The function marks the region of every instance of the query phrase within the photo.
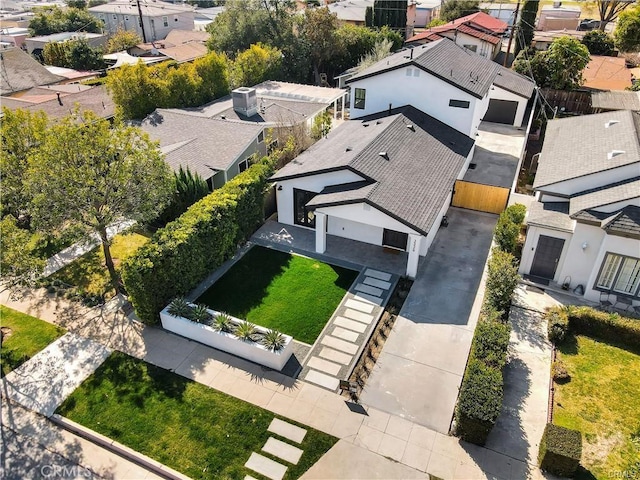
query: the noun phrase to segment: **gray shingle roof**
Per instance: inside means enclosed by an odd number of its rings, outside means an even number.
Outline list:
[[[600,92],[592,92],[592,107],[607,110],[627,110],[640,111],[640,92],[624,91],[604,91]]]
[[[166,155],[165,160],[174,170],[178,170],[180,166],[188,167],[192,172],[196,172],[205,179],[210,178],[217,170],[225,170],[236,161],[263,129],[263,126],[244,123],[234,123],[221,120],[205,118],[169,110],[158,109],[142,121],[141,128],[148,133],[153,140],[159,141],[161,149]]]
[[[402,50],[380,61],[350,78],[347,83],[370,77],[410,65],[416,66],[478,98],[483,98],[495,81],[502,83],[501,87],[519,95],[529,97],[533,91],[534,85],[531,80],[508,70],[487,58],[460,47],[447,38],[439,40],[408,50]]]
[[[618,111],[552,120],[548,123],[544,142],[534,183],[534,188],[541,188],[555,183],[627,165],[640,162],[640,114],[628,111]],[[624,152],[608,158],[608,154],[614,151]]]
[[[640,236],[640,207],[631,205],[626,207],[619,211],[617,215],[605,222],[603,229],[608,233],[616,235],[637,237]]]
[[[3,73],[0,76],[0,94],[5,95],[29,89],[37,86],[53,84],[64,80],[64,78],[51,73],[30,55],[18,48],[10,48],[12,49],[3,50],[0,55],[0,69]]]
[[[528,225],[536,225],[563,231],[572,232],[574,223],[572,219],[567,213],[568,203],[552,202],[543,203],[541,202],[533,202],[529,207],[526,221]]]
[[[359,182],[335,186],[330,186],[325,188],[317,195],[313,199],[306,204],[310,207],[317,207],[329,205],[352,203],[365,201],[371,193],[378,185],[377,183]]]
[[[573,215],[582,210],[598,209],[600,207],[640,197],[640,177],[636,177],[626,181],[611,185],[607,185],[573,197],[571,198],[569,214]]]
[[[473,145],[474,141],[463,134],[411,106],[392,109],[390,116],[386,112],[346,122],[329,134],[328,138],[321,140],[274,175],[271,180],[276,181],[311,175],[327,171],[345,169],[353,171],[372,184],[369,188],[358,182],[339,191],[325,191],[318,200],[312,200],[315,206],[345,203],[361,200],[373,205],[414,229],[424,234],[429,231],[461,170]],[[386,158],[379,154],[386,151]]]

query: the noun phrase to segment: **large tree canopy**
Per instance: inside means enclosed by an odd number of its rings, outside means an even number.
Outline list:
[[[69,7],[64,9],[56,6],[34,8],[35,14],[29,24],[29,29],[32,36],[46,35],[63,32],[76,32],[80,31],[96,33],[101,32],[102,25],[99,20],[86,10],[82,9]]]
[[[479,0],[448,0],[444,1],[440,11],[440,18],[448,22],[480,11]]]
[[[627,8],[636,3],[636,0],[594,0],[600,17],[600,30],[604,31],[607,24],[617,19],[620,14]]]
[[[626,52],[635,52],[640,51],[640,5],[636,5],[635,7],[620,14],[614,33],[615,43],[620,50]]]
[[[231,88],[236,88],[242,86],[253,86],[265,80],[272,79],[279,77],[282,60],[282,53],[279,49],[260,44],[251,45],[251,48],[240,53],[230,65],[229,79]]]
[[[519,23],[518,23],[516,39],[515,53],[516,57],[520,51],[529,47],[533,39],[535,23],[539,6],[539,0],[525,0],[523,5]]]
[[[612,54],[614,50],[614,41],[610,35],[600,30],[594,30],[586,33],[582,40],[582,42],[588,49],[591,55],[601,55],[608,56]]]

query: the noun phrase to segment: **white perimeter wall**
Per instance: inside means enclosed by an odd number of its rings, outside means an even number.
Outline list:
[[[515,118],[513,125],[519,127],[522,125],[527,104],[528,100],[522,97],[512,93],[499,87],[494,85],[489,93],[489,99],[495,99],[513,101],[517,101],[518,105]]]
[[[410,105],[436,118],[444,123],[474,139],[480,120],[484,115],[488,105],[477,105],[483,101],[413,66],[409,66],[350,83],[351,88],[350,103],[350,115],[353,119],[387,110],[392,103],[392,108]],[[366,92],[365,109],[354,109],[355,88],[364,88]],[[450,107],[448,102],[452,99],[471,102],[469,109]],[[407,69],[411,69],[411,76],[407,76]],[[414,76],[415,71],[419,71],[419,76]],[[474,111],[480,109],[479,114]]]

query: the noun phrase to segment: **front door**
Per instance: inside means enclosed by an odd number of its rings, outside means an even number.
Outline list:
[[[532,265],[530,271],[530,275],[548,279],[553,279],[555,275],[556,269],[561,255],[565,240],[544,235],[540,235]]]
[[[401,232],[385,229],[383,231],[383,246],[398,249],[404,251],[406,251],[408,239],[408,234]]]
[[[315,216],[314,211],[307,208],[306,205],[317,193],[293,188],[294,206],[294,222],[295,224],[311,228],[315,228]]]

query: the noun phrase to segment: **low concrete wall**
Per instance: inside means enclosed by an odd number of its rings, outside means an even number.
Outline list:
[[[508,205],[509,206],[519,203],[525,205],[529,209],[532,203],[536,201],[534,196],[527,195],[515,193],[511,193],[509,198]]]
[[[167,313],[167,306],[160,314],[162,325],[165,329],[185,337],[226,352],[279,371],[283,368],[293,353],[293,340],[291,336],[285,335],[285,345],[279,352],[274,352],[259,343],[241,340],[232,333],[220,332],[207,325],[202,324],[180,317],[176,317]],[[269,330],[256,325],[257,332],[265,333]],[[215,317],[219,312],[208,310]],[[242,320],[231,317],[236,322],[241,324]]]

